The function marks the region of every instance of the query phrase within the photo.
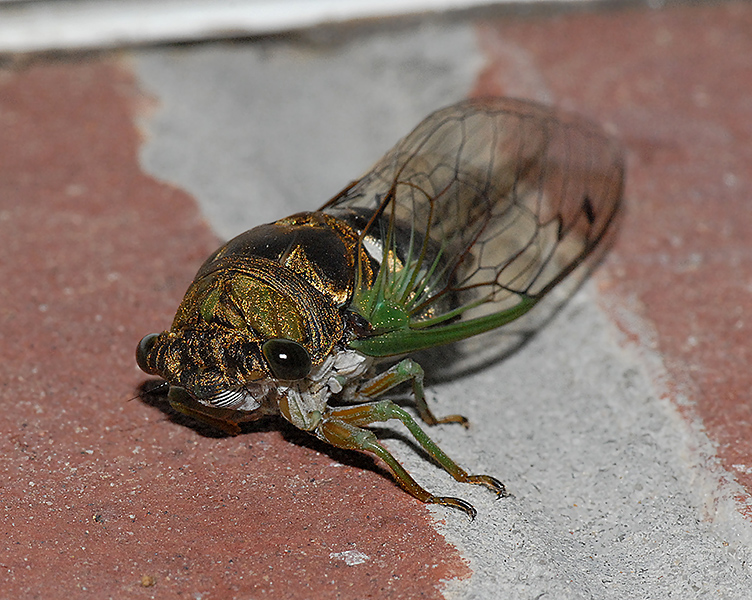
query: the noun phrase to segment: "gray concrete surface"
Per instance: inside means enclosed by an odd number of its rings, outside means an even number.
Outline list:
[[[434,438],[463,465],[502,478],[514,497],[495,501],[483,490],[459,485],[398,441],[388,440],[411,472],[430,489],[467,498],[479,509],[474,523],[451,511],[435,508],[437,527],[464,553],[475,575],[468,580],[447,582],[448,598],[752,598],[750,526],[732,506],[733,485],[718,486],[709,441],[691,428],[653,382],[660,380],[661,359],[629,344],[600,309],[592,282],[581,289],[552,321],[506,360],[431,389],[437,413],[463,412],[474,424],[469,432],[450,426],[433,429]],[[429,111],[467,95],[482,63],[470,26],[430,26],[313,45],[277,41],[243,45],[216,45],[142,51],[133,59],[141,84],[157,101],[146,123],[143,166],[157,177],[189,191],[198,200],[220,237],[230,237],[249,227],[320,204],[365,169]],[[712,504],[715,519],[705,519]]]
[[[430,44],[437,39],[437,28],[428,26],[387,35],[356,37],[342,44],[328,39],[296,43],[264,41],[254,44],[196,46],[192,48],[169,48],[137,54],[137,69],[146,90],[154,94],[159,106],[154,118],[145,123],[148,139],[143,151],[143,165],[157,177],[175,182],[197,198],[220,235],[227,238],[255,225],[280,218],[298,210],[314,210],[366,170],[430,111],[465,98],[483,61],[475,52],[474,32],[466,27],[442,32],[442,43]]]

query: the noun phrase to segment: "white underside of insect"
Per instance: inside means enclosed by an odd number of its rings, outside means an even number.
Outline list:
[[[306,379],[287,383],[279,382],[275,390],[279,401],[284,399],[288,409],[282,413],[296,427],[308,431],[315,429],[320,423],[328,407],[328,399],[339,393],[344,401],[356,399],[358,384],[363,382],[363,376],[370,368],[373,363],[373,359],[353,350],[346,349],[328,356],[322,365],[310,374]],[[363,397],[364,401],[371,398]]]

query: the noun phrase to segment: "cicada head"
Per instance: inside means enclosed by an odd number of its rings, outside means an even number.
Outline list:
[[[202,268],[183,299],[170,330],[145,336],[138,345],[136,356],[139,367],[147,373],[161,376],[172,386],[185,389],[194,399],[207,406],[248,411],[259,410],[272,390],[280,383],[303,379],[326,358],[343,332],[342,319],[335,305],[297,273],[273,261],[251,256],[223,256],[218,251]]]

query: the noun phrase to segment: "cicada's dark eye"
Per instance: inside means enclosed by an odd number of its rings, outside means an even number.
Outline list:
[[[311,359],[306,349],[298,343],[287,339],[271,339],[264,343],[262,347],[262,351],[275,377],[282,380],[294,380],[301,379],[307,376],[311,369]]]
[[[147,359],[148,355],[152,349],[159,334],[153,333],[143,337],[139,343],[136,350],[136,358],[138,366],[146,373],[153,374],[153,370],[149,365]]]

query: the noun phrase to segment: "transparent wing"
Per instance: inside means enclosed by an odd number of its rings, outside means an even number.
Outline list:
[[[398,354],[460,339],[500,326],[528,310],[584,260],[602,238],[621,201],[623,184],[623,158],[620,146],[592,122],[527,101],[499,98],[464,102],[433,113],[377,163],[371,171],[321,208],[334,216],[358,215],[362,226],[361,243],[379,265],[375,279],[368,281],[361,275],[353,305],[374,326],[374,335],[352,345],[372,355]]]

